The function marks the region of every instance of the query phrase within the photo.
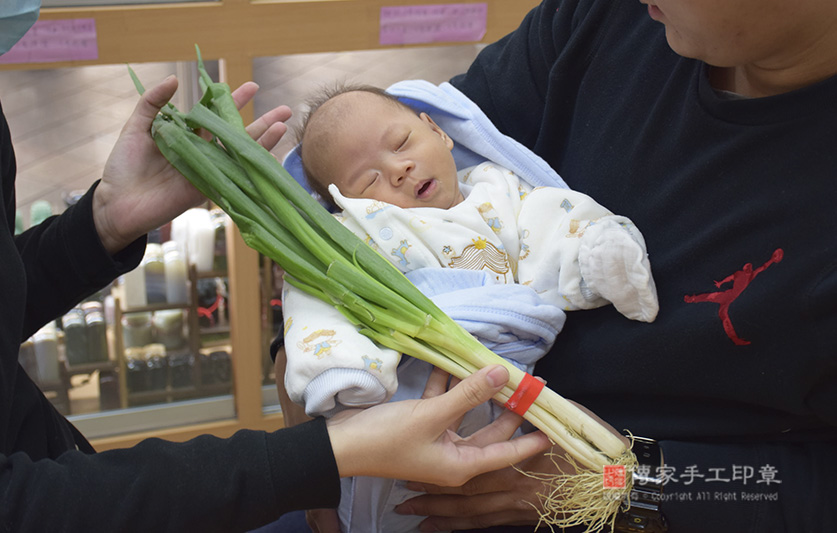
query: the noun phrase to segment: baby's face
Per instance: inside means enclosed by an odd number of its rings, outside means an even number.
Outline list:
[[[358,91],[339,95],[325,105],[339,105],[343,107],[330,131],[326,134],[327,142],[321,143],[314,166],[317,174],[335,184],[344,196],[352,198],[370,198],[406,208],[415,207],[431,207],[447,209],[462,201],[452,152],[453,142],[426,114],[417,115],[410,110],[399,107],[375,94]]]

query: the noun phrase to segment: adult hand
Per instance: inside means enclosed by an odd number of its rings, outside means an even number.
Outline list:
[[[316,509],[306,511],[306,522],[313,533],[341,533],[338,514],[336,509]]]
[[[407,488],[427,494],[406,501],[395,508],[396,513],[429,517],[420,524],[420,531],[443,531],[476,529],[502,525],[537,525],[543,509],[537,493],[544,493],[545,483],[521,472],[549,475],[574,472],[574,468],[563,458],[566,452],[561,448],[555,445],[547,453],[534,455],[511,467],[479,475],[461,486],[449,487],[423,483],[408,483]],[[620,438],[627,447],[630,441],[599,417],[581,405],[575,404]]]
[[[466,438],[459,437],[454,430],[467,411],[488,400],[508,382],[508,371],[500,365],[491,365],[468,377],[446,393],[435,397],[382,404],[367,409],[343,411],[328,421],[328,430],[340,475],[344,477],[360,475],[412,480],[444,486],[460,485],[478,474],[512,465],[550,446],[549,439],[539,431],[509,440],[523,418],[507,411],[491,424]],[[435,370],[431,375],[426,392],[443,388],[448,376]]]
[[[480,475],[457,487],[444,487],[430,484],[408,483],[407,488],[428,493],[411,499],[395,507],[396,513],[429,517],[420,524],[420,531],[445,531],[474,529],[502,525],[534,525],[538,523],[539,513],[542,509],[537,494],[545,489],[543,482],[525,475],[512,466]],[[547,474],[556,474],[561,470],[571,468],[560,457],[564,452],[558,447],[553,450],[558,456],[538,454],[519,463],[515,466],[523,471]]]
[[[171,220],[187,209],[200,204],[206,199],[176,170],[167,161],[158,150],[150,134],[152,121],[160,110],[171,98],[177,88],[177,79],[171,76],[144,92],[123,129],[105,165],[102,180],[94,193],[93,204],[94,223],[105,249],[112,254],[118,252],[137,238]],[[275,146],[287,130],[284,122],[290,118],[291,112],[287,106],[279,106],[266,113],[247,128],[248,133],[269,151]],[[254,82],[247,82],[232,93],[239,110],[250,101],[259,88]]]

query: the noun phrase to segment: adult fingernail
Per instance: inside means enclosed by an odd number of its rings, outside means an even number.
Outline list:
[[[487,377],[489,381],[493,387],[498,387],[503,385],[507,382],[509,377],[508,372],[503,366],[498,366],[493,368],[488,372]]]

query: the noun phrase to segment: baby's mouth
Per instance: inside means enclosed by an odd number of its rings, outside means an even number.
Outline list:
[[[416,188],[416,197],[420,199],[424,199],[431,195],[436,187],[436,179],[429,179],[419,184]]]

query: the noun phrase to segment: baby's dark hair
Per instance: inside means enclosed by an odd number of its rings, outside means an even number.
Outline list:
[[[295,139],[299,145],[298,149],[301,162],[309,187],[333,208],[338,208],[328,190],[330,181],[316,174],[307,162],[310,158],[305,158],[303,140],[312,119],[326,102],[340,95],[351,92],[367,92],[381,97],[404,109],[414,112],[414,110],[383,89],[371,85],[350,83],[341,83],[333,85],[322,87],[318,93],[308,100],[308,110],[302,120],[301,125],[295,129]]]

